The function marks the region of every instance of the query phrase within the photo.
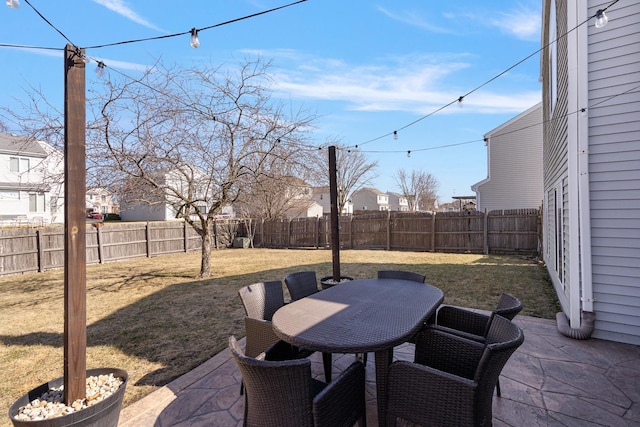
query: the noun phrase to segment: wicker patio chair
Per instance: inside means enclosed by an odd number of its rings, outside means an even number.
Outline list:
[[[389,381],[387,425],[396,425],[398,418],[424,426],[492,426],[492,410],[493,392],[502,369],[515,350],[524,342],[524,336],[522,330],[506,318],[496,315],[493,319],[484,343],[453,335],[436,328],[426,327],[417,336],[414,362],[398,361],[391,364],[389,372]]]
[[[315,271],[301,271],[299,272],[291,273],[285,276],[284,280],[292,300],[294,301],[308,296],[319,291],[318,284]]]
[[[312,271],[303,271],[291,273],[285,276],[284,280],[291,297],[291,301],[295,301],[313,294],[319,291],[318,284],[315,271],[311,270]],[[331,353],[323,353],[323,361],[325,376],[325,380],[330,383],[331,380],[332,362],[332,357]]]
[[[435,324],[442,330],[474,340],[484,342],[490,326],[492,316],[499,315],[511,321],[522,310],[523,306],[520,300],[512,295],[503,292],[496,307],[490,315],[475,312],[469,309],[445,305],[442,306],[438,309],[435,320]],[[497,396],[501,396],[500,384],[498,380],[496,387]]]
[[[409,271],[395,270],[380,270],[376,273],[378,278],[388,278],[408,280],[423,283],[425,282],[426,276],[421,274]]]
[[[264,351],[280,339],[275,335],[271,322],[272,316],[277,310],[284,305],[284,299],[282,282],[278,280],[255,283],[241,288],[238,292],[244,308],[246,316],[244,320],[246,337],[245,348],[245,354],[250,357],[255,357]]]
[[[333,382],[328,385],[311,377],[311,362],[307,359],[300,359],[280,361],[262,360],[245,356],[238,345],[235,337],[231,336],[229,340],[229,349],[241,373],[246,389],[245,395],[244,426],[250,427],[257,426],[263,427],[276,426],[352,426],[357,422],[366,426],[365,385],[365,373],[363,365],[359,362],[355,362],[342,372]],[[269,351],[263,357],[269,358]]]

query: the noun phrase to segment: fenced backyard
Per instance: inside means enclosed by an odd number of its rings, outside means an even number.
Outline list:
[[[508,211],[432,213],[375,212],[362,215],[347,216],[339,218],[341,247],[348,249],[369,249],[488,254],[512,254],[537,255],[541,247],[541,217],[538,209]],[[166,254],[200,250],[201,238],[187,223],[181,221],[121,223],[115,222],[87,224],[87,264],[93,264]],[[272,248],[329,248],[331,243],[330,221],[328,217],[285,220],[227,219],[215,221],[213,228],[213,248],[231,247],[241,239],[243,248],[246,242],[243,237],[253,241],[253,247]],[[64,261],[64,226],[51,226],[42,227],[0,228],[0,275],[6,275],[62,268]]]

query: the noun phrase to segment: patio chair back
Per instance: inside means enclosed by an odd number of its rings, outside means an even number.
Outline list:
[[[229,350],[239,369],[246,389],[245,394],[244,427],[299,426],[304,427],[353,426],[356,421],[366,427],[365,382],[365,369],[361,362],[354,362],[343,371],[332,383],[328,384],[312,378],[310,359],[281,360],[296,355],[289,344],[279,341],[266,351],[263,360],[248,357],[243,354],[234,336],[229,339]]]
[[[259,426],[263,427],[272,426],[313,426],[313,421],[311,404],[313,396],[313,383],[311,375],[311,363],[309,359],[298,359],[283,361],[265,361],[245,356],[233,335],[229,340],[229,349],[240,371],[245,388],[245,409],[244,426]]]
[[[514,352],[524,341],[523,332],[518,326],[502,316],[495,315],[487,336],[487,341],[483,343],[448,333],[437,327],[427,327],[419,333],[415,350],[415,362],[398,361],[392,364],[389,371],[389,391],[387,425],[393,425],[400,418],[423,426],[492,426],[492,410],[493,392],[503,367]]]
[[[318,284],[315,271],[300,271],[302,272],[297,272],[286,275],[284,280],[292,300],[293,301],[306,297],[319,291]]]
[[[238,292],[246,313],[245,320],[245,348],[246,354],[250,357],[255,357],[257,356],[279,340],[273,329],[271,322],[272,317],[276,310],[284,305],[284,300],[282,282],[278,281],[271,281],[255,283],[241,288]]]
[[[284,305],[284,297],[282,283],[280,280],[255,283],[241,288],[238,292],[245,310],[246,315],[249,317],[271,321],[273,315],[278,309]]]
[[[395,270],[379,270],[377,274],[377,278],[389,278],[407,280],[423,283],[425,282],[426,276],[421,274],[409,271]]]
[[[516,315],[522,310],[523,306],[520,300],[514,296],[506,293],[502,293],[494,313],[503,317],[509,320],[513,320]]]

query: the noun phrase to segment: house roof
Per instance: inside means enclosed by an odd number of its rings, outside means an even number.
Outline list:
[[[35,157],[39,157],[46,158],[48,153],[36,139],[22,136],[18,136],[4,133],[0,133],[0,153],[7,154],[14,154]]]

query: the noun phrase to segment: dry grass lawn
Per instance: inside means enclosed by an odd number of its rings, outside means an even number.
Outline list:
[[[130,377],[124,404],[128,405],[207,360],[225,347],[229,335],[244,336],[243,311],[237,292],[240,287],[258,281],[282,279],[289,272],[311,269],[317,272],[318,278],[331,275],[331,250],[228,249],[213,252],[212,277],[206,280],[194,280],[199,270],[200,256],[198,252],[87,266],[87,367],[118,367],[126,370]],[[426,274],[428,282],[444,290],[446,303],[488,309],[495,305],[498,295],[504,291],[512,293],[524,301],[523,315],[552,318],[559,309],[553,289],[543,265],[535,260],[523,257],[355,250],[340,252],[342,274],[356,278],[374,277],[378,269],[404,269]],[[5,414],[12,402],[32,388],[62,375],[63,361],[63,270],[0,278],[0,407]],[[0,424],[10,426],[9,418],[5,415]]]

